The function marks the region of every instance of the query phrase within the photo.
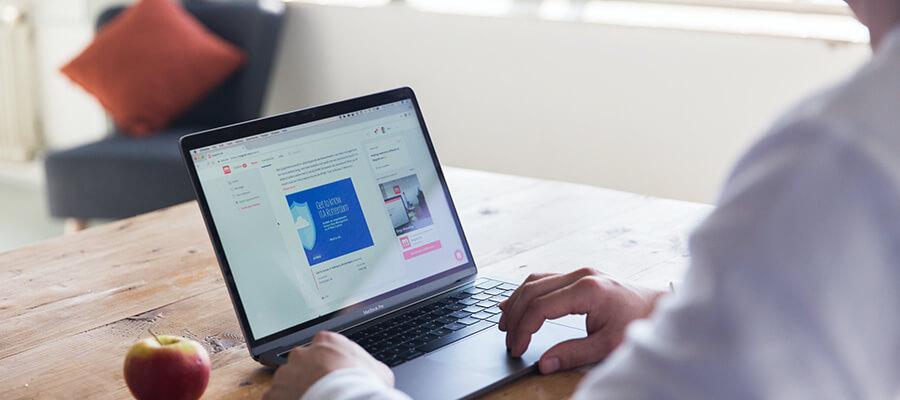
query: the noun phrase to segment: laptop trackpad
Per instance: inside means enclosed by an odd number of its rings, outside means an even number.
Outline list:
[[[495,326],[411,362],[400,365],[394,370],[397,381],[397,388],[416,398],[461,398],[506,378],[516,378],[528,372],[546,350],[562,341],[586,336],[583,330],[546,321],[540,331],[533,336],[527,352],[520,358],[512,358],[506,354],[505,334]]]
[[[520,358],[514,358],[507,355],[506,350],[506,333],[501,331],[495,326],[487,329],[479,334],[453,344],[441,350],[425,356],[427,359],[453,364],[465,369],[493,375],[498,374],[506,375],[511,371],[515,371],[529,367],[538,361],[543,353],[552,346],[562,341],[585,336],[584,331],[575,329],[550,322],[545,322],[544,326],[534,335],[526,353]]]

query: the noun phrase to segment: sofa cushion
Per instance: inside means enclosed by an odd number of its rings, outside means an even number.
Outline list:
[[[243,51],[212,33],[177,3],[170,0],[141,0],[101,28],[91,44],[77,57],[61,69],[63,73],[97,98],[110,114],[118,126],[134,136],[145,136],[164,128],[224,81],[244,63]]]

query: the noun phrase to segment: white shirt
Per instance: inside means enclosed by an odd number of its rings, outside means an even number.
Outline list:
[[[740,161],[725,186],[717,209],[693,234],[690,246],[692,261],[682,286],[661,300],[656,312],[649,318],[629,325],[624,343],[584,378],[573,399],[893,399],[900,395],[900,27],[885,40],[873,59],[849,80],[806,101],[784,116]],[[336,371],[314,385],[302,399],[404,399],[406,395],[385,387],[365,371]]]

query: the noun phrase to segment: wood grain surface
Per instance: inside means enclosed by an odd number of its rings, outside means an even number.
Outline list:
[[[273,372],[250,359],[195,201],[93,228],[83,232],[0,254],[0,399],[36,398],[130,398],[121,373],[124,356],[131,344],[146,336],[150,326],[156,333],[181,335],[201,342],[209,350],[214,370],[204,399],[260,398],[269,385]],[[444,170],[480,273],[519,281],[533,271],[568,271],[584,266],[597,268],[618,277],[661,288],[682,275],[687,262],[686,237],[692,227],[711,210],[711,206],[648,197],[581,185],[452,168]],[[529,376],[486,396],[490,399],[562,399],[570,396],[584,372],[573,371],[544,376]]]

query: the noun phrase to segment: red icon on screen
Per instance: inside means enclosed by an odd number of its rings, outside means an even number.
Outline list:
[[[463,260],[464,256],[463,252],[460,250],[456,250],[455,252],[455,256],[456,260],[461,261]]]
[[[242,166],[243,168],[247,168],[247,164],[245,163],[243,163]]]
[[[224,174],[230,174],[231,172],[230,166],[226,165],[222,167],[223,169]]]
[[[401,193],[401,189],[400,189],[399,185],[394,185],[393,188],[395,194],[399,194]]]
[[[403,237],[400,239],[403,250],[408,248],[412,246],[408,237]]]

